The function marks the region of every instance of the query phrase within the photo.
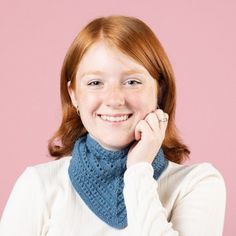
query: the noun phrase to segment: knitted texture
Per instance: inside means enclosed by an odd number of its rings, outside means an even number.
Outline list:
[[[126,168],[127,155],[131,144],[125,148],[117,151],[105,150],[91,135],[87,134],[79,138],[76,142],[75,142],[68,171],[71,182],[76,191],[91,210],[102,220],[112,227],[119,229],[125,228],[127,225],[127,213],[123,195],[124,179],[123,179]],[[157,180],[168,164],[168,160],[166,160],[162,149],[160,148],[152,164],[154,171],[154,178]]]

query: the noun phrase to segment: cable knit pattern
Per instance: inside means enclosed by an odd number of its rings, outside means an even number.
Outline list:
[[[68,171],[70,179],[74,188],[89,208],[102,220],[112,227],[119,229],[125,228],[127,225],[127,213],[123,195],[124,181],[124,175],[126,168],[127,154],[132,143],[125,148],[117,151],[105,150],[91,135],[87,134],[79,138],[76,142],[75,142]],[[157,180],[158,178],[168,165],[168,160],[166,160],[162,149],[160,149],[155,158],[152,165],[154,171],[153,177]]]

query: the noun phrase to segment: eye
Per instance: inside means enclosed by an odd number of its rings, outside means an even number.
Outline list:
[[[129,85],[134,85],[141,84],[141,82],[137,80],[131,79],[129,80],[128,80],[125,82]]]
[[[98,86],[102,83],[99,81],[95,80],[90,82],[89,81],[88,86]]]

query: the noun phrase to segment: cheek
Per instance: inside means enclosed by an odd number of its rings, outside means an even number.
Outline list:
[[[78,106],[79,104],[80,117],[83,124],[87,131],[90,132],[90,128],[92,127],[95,115],[95,111],[98,105],[98,102],[95,96],[89,96],[89,94],[87,93],[83,93],[82,91],[78,97]]]
[[[157,106],[157,96],[153,90],[148,90],[141,93],[132,94],[134,95],[129,97],[132,102],[133,106],[137,107],[138,109],[142,109],[146,111],[150,111],[156,108]]]
[[[97,96],[95,96],[91,94],[83,92],[80,92],[78,97],[78,101],[79,107],[81,110],[85,110],[85,111],[89,110],[91,113],[91,110],[97,106],[98,102]]]

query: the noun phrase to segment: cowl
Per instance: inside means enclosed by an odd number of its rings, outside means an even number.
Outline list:
[[[127,225],[127,213],[123,195],[124,181],[124,173],[126,170],[126,164],[128,151],[132,144],[129,145],[125,148],[115,151],[108,150],[102,147],[90,134],[86,134],[77,140],[74,145],[68,171],[71,182],[76,191],[87,205],[99,218],[112,227],[119,229],[125,228]],[[168,164],[168,160],[164,156],[162,148],[161,147],[152,164],[154,171],[153,177],[157,180]]]

